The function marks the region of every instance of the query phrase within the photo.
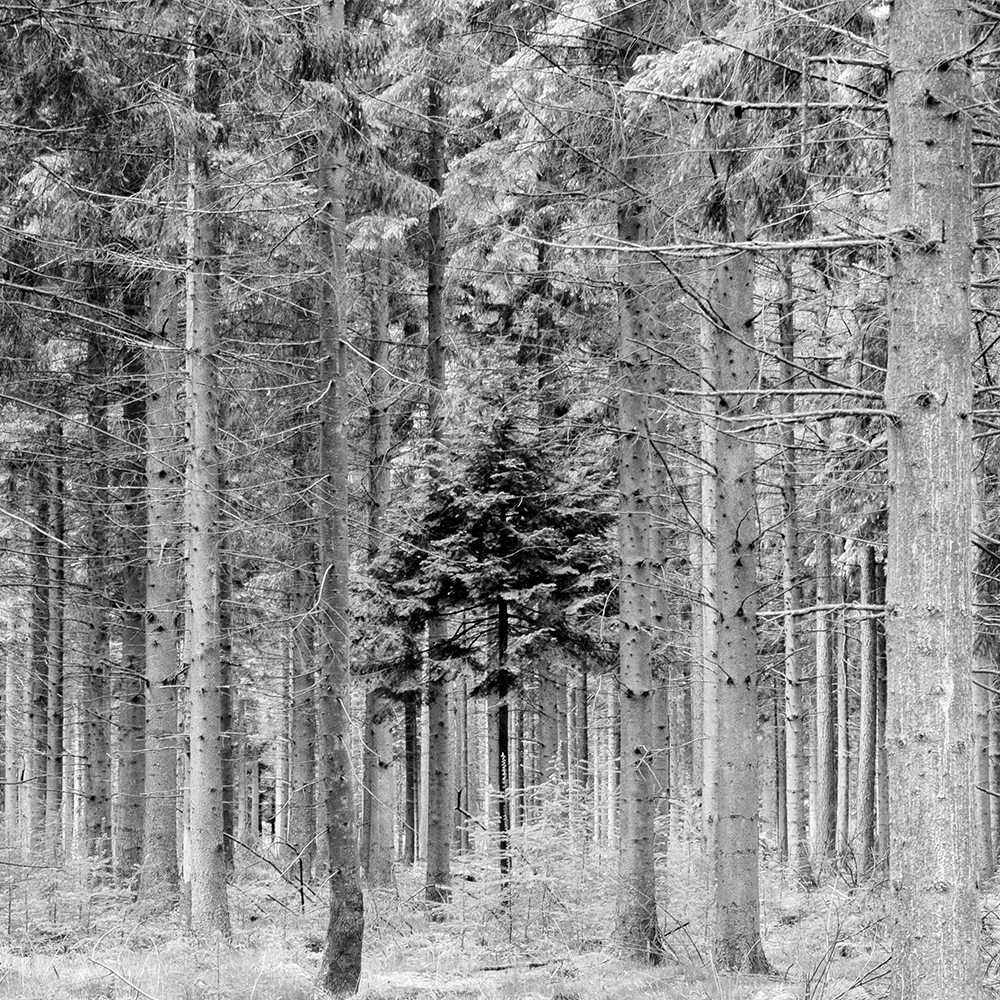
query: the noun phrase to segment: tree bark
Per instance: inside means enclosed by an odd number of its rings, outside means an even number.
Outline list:
[[[782,524],[785,660],[784,710],[788,857],[793,872],[800,882],[807,884],[813,882],[807,836],[806,796],[808,771],[806,761],[804,704],[802,686],[802,651],[798,632],[802,585],[798,535],[798,492],[796,458],[794,389],[796,382],[793,278],[791,264],[785,264],[783,276],[783,296],[779,306],[779,323],[780,357],[778,375],[781,387],[790,391],[781,396],[780,413],[789,419],[782,422],[780,431],[782,458]]]
[[[432,607],[427,626],[428,673],[427,678],[428,739],[427,828],[426,852],[427,862],[425,895],[429,903],[446,903],[450,897],[450,852],[453,815],[453,757],[449,728],[450,711],[447,666],[448,626],[441,607]],[[444,282],[447,256],[444,209],[440,199],[444,189],[445,168],[444,121],[446,110],[440,83],[433,75],[428,81],[428,163],[429,184],[437,199],[428,215],[428,235],[429,239],[427,305],[428,323],[427,367],[428,427],[431,452],[429,468],[433,489],[443,457],[442,450],[444,431],[443,395],[446,383],[446,369],[444,335]]]
[[[742,253],[721,259],[715,266],[708,297],[712,323],[713,368],[716,374],[714,492],[716,584],[711,610],[718,636],[718,682],[716,686],[718,717],[718,817],[714,850],[716,885],[715,961],[723,968],[762,972],[770,969],[761,945],[758,869],[758,829],[756,607],[758,530],[755,512],[754,445],[745,428],[751,414],[751,397],[746,393],[756,385],[757,369],[753,346],[753,269],[750,254]],[[742,239],[742,226],[735,226],[734,237]]]
[[[408,866],[414,866],[416,858],[419,803],[420,745],[419,734],[419,718],[420,696],[418,691],[410,691],[406,697],[404,704],[404,837],[402,863]]]
[[[648,417],[649,395],[654,387],[650,349],[650,293],[646,262],[631,252],[619,260],[618,347],[619,427],[620,432],[618,553],[620,570],[619,591],[619,661],[618,682],[621,735],[620,822],[616,935],[621,950],[633,958],[658,963],[661,949],[656,900],[654,821],[657,795],[652,749],[654,745],[651,613],[651,532],[649,498],[651,479]],[[618,205],[618,238],[625,246],[642,246],[646,235],[645,206],[631,197]]]
[[[319,294],[319,383],[323,389],[319,403],[318,496],[319,650],[318,717],[322,742],[321,773],[325,794],[330,893],[328,924],[319,977],[321,987],[334,998],[356,994],[360,978],[364,920],[350,744],[350,644],[348,494],[347,300],[348,282],[346,255],[346,156],[338,122],[324,121],[319,138],[316,175],[318,255],[324,277]],[[335,67],[341,64],[336,54],[345,42],[344,0],[322,0],[318,8],[317,43]],[[344,88],[344,79],[331,80],[334,87]]]
[[[64,448],[62,418],[50,421],[49,432],[52,467],[49,483],[52,538],[49,547],[49,575],[47,649],[47,710],[46,853],[51,857],[59,857],[62,847],[62,810],[67,797],[72,808],[72,797],[65,795],[63,781],[64,733],[65,598],[66,586],[66,526],[64,496]],[[60,409],[61,400],[55,404]]]
[[[116,683],[118,748],[117,786],[114,801],[114,869],[120,879],[130,882],[137,877],[143,854],[145,741],[145,628],[143,611],[146,601],[145,561],[146,557],[145,432],[146,381],[141,348],[129,346],[125,356],[125,397],[123,401],[123,422],[127,451],[120,476],[123,503],[122,518],[122,541],[123,555],[121,619],[121,661]],[[122,310],[139,322],[141,311],[128,293]]]
[[[858,746],[858,770],[855,851],[858,876],[867,880],[874,870],[876,748],[877,730],[877,626],[875,614],[863,610],[860,624],[861,636],[860,669],[860,712]],[[876,568],[874,547],[863,544],[860,548],[860,585],[859,600],[862,605],[876,604]]]
[[[186,304],[186,480],[184,498],[184,520],[186,528],[185,587],[188,607],[190,728],[189,739],[191,927],[200,937],[229,936],[230,926],[225,876],[226,865],[223,838],[223,741],[221,694],[220,529],[219,516],[220,461],[218,449],[219,401],[217,380],[219,245],[216,182],[209,141],[197,134],[192,140],[188,162]],[[193,111],[213,118],[218,108],[220,82],[211,62],[215,59],[213,35],[206,25],[197,25],[189,14],[188,80]]]
[[[143,863],[140,880],[140,896],[148,903],[170,903],[176,896],[179,881],[176,834],[177,788],[177,687],[179,671],[176,628],[180,594],[176,530],[181,486],[178,468],[180,453],[176,422],[178,364],[181,355],[177,341],[178,290],[172,274],[160,272],[151,286],[151,329],[146,355],[147,390],[146,417],[146,468],[147,508],[145,630],[146,702],[145,805]]]
[[[389,389],[388,248],[384,243],[376,252],[369,296],[371,313],[368,378],[369,414],[369,484],[367,557],[370,564],[375,559],[382,540],[391,487]],[[367,680],[365,760],[366,781],[363,796],[363,820],[366,833],[363,859],[367,880],[373,887],[390,887],[393,883],[393,800],[395,785],[392,737],[394,706],[387,694],[385,679],[372,670]]]
[[[44,849],[48,744],[48,668],[47,647],[50,608],[48,595],[50,586],[49,545],[46,535],[51,535],[50,509],[47,480],[44,470],[36,467],[30,471],[29,507],[33,521],[29,539],[32,577],[30,643],[31,676],[28,697],[28,731],[31,737],[28,757],[27,840],[31,847]]]
[[[108,442],[107,425],[107,393],[104,380],[107,364],[104,345],[96,332],[91,331],[88,337],[87,371],[91,382],[87,406],[88,443],[93,459],[89,476],[91,485],[90,508],[87,515],[88,553],[86,562],[88,613],[87,638],[86,707],[83,728],[83,785],[84,799],[83,838],[87,857],[110,859],[111,844],[110,747],[111,711],[109,684],[110,644],[106,593],[108,541],[105,511],[109,502],[109,464],[106,460]]]
[[[819,866],[833,858],[835,846],[837,784],[836,779],[836,722],[835,683],[832,626],[835,613],[822,610],[816,612],[815,625],[816,698],[814,754],[816,758],[815,824],[813,831],[813,853]],[[817,510],[815,553],[815,600],[818,607],[823,608],[831,603],[834,590],[832,584],[831,521],[830,502],[827,485],[821,482]],[[824,441],[827,435],[821,431]]]
[[[980,920],[975,862],[974,741],[971,650],[973,646],[971,542],[973,499],[971,320],[972,150],[970,116],[961,111],[972,101],[966,0],[897,0],[890,12],[888,105],[892,146],[888,231],[891,255],[889,352],[886,385],[889,491],[889,556],[886,613],[889,699],[888,746],[892,843],[890,865],[894,910],[892,991],[899,1000],[967,1000],[981,995]]]

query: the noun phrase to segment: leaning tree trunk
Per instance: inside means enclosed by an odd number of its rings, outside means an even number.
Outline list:
[[[758,867],[758,828],[756,606],[758,529],[755,511],[754,445],[747,429],[752,406],[750,392],[756,384],[757,368],[753,345],[753,271],[751,255],[739,252],[716,263],[708,296],[712,325],[713,368],[716,374],[714,491],[716,587],[709,613],[714,616],[718,647],[717,716],[718,747],[717,822],[714,850],[716,885],[715,961],[723,968],[761,972],[770,970],[761,945]]]
[[[973,498],[971,321],[972,177],[970,46],[966,0],[896,0],[889,19],[889,112],[892,155],[888,226],[891,259],[889,352],[886,385],[889,491],[889,559],[886,608],[889,700],[888,741],[891,819],[890,882],[894,896],[893,995],[901,1000],[967,1000],[981,995],[980,919],[975,865],[972,692],[973,608],[971,550]]]
[[[319,975],[321,988],[336,998],[355,994],[360,980],[364,919],[350,743],[350,643],[348,497],[348,408],[347,363],[346,158],[337,122],[325,120],[318,140],[316,182],[319,265],[324,274],[319,296],[319,382],[323,389],[319,399],[318,498],[319,537],[317,558],[320,583],[318,627],[318,716],[322,750],[319,774],[325,795],[330,896],[326,939]],[[320,0],[316,42],[334,67],[345,40],[344,0]],[[344,80],[335,79],[331,86],[343,86]]]
[[[194,136],[188,164],[186,303],[186,477],[184,503],[187,542],[185,584],[188,607],[190,728],[189,733],[191,927],[199,936],[228,935],[230,929],[223,836],[223,742],[221,695],[221,652],[219,498],[220,479],[219,450],[218,324],[219,242],[215,181],[208,142],[202,136]],[[201,26],[196,29],[192,17],[189,24],[188,70],[193,111],[212,117],[218,110],[218,81],[208,62],[214,58],[212,35]]]

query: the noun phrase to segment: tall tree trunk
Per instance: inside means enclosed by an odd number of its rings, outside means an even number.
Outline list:
[[[369,563],[373,561],[381,543],[390,496],[391,476],[390,456],[391,436],[389,405],[389,378],[388,247],[384,244],[377,249],[369,293],[371,313],[368,378],[369,393],[369,487],[367,556]],[[389,888],[393,883],[393,800],[395,785],[392,732],[394,705],[387,695],[385,679],[375,672],[367,679],[365,761],[366,782],[363,794],[363,811],[366,845],[363,860],[369,885]]]
[[[754,445],[745,428],[753,408],[748,391],[754,387],[758,373],[753,348],[753,268],[751,255],[741,252],[716,263],[708,299],[712,313],[713,368],[716,374],[714,491],[716,586],[712,607],[718,639],[718,786],[715,852],[716,900],[715,961],[723,968],[761,972],[769,969],[761,944],[758,869],[758,787],[756,730],[757,640],[756,630],[758,529],[755,512]],[[733,236],[742,239],[742,226],[736,225]]]
[[[775,678],[774,697],[774,728],[775,732],[774,749],[775,826],[778,855],[781,860],[787,861],[789,857],[788,788],[787,736],[786,719],[785,684],[779,684],[779,678]]]
[[[104,343],[95,331],[88,334],[87,372],[90,383],[87,407],[87,437],[92,459],[89,475],[91,490],[87,515],[88,549],[86,564],[88,613],[87,620],[87,658],[83,734],[83,839],[87,857],[109,858],[111,846],[110,745],[111,712],[109,682],[110,644],[107,607],[107,560],[108,540],[106,512],[109,501],[109,464],[106,459],[108,445],[106,372],[107,366]]]
[[[20,833],[19,817],[22,793],[21,777],[25,759],[25,748],[21,708],[21,685],[24,676],[19,668],[20,656],[12,649],[8,649],[4,665],[5,673],[3,706],[4,710],[4,780],[6,785],[4,803],[4,834],[8,844],[15,844]],[[11,633],[16,634],[12,622]]]
[[[117,787],[114,802],[114,860],[117,877],[130,882],[137,876],[142,859],[144,822],[145,717],[145,682],[146,678],[144,609],[146,602],[145,561],[146,557],[145,434],[146,381],[142,353],[138,347],[128,346],[124,357],[125,395],[123,402],[123,422],[127,451],[120,476],[123,502],[122,523],[123,558],[121,622],[121,664],[116,686],[118,747]],[[126,292],[123,308],[124,313],[139,320],[141,312],[131,292]]]
[[[315,583],[307,569],[311,564],[312,546],[307,544],[299,549],[299,558],[307,561],[296,566],[295,577],[296,626],[292,631],[292,701],[290,810],[288,840],[298,860],[303,880],[312,879],[316,850],[316,821],[314,783],[316,774],[316,734],[314,652],[312,626],[306,615],[311,606]]]
[[[48,750],[48,665],[47,650],[50,608],[49,603],[50,572],[48,535],[52,535],[47,477],[42,469],[35,468],[30,471],[29,504],[33,525],[30,534],[32,584],[31,599],[30,651],[31,670],[28,697],[28,729],[30,736],[28,759],[27,839],[30,846],[43,849],[46,821],[46,785]]]
[[[469,852],[470,780],[469,708],[468,683],[465,676],[455,678],[453,697],[453,724],[456,756],[454,765],[456,774],[455,795],[454,847],[458,853]],[[391,740],[389,750],[391,756]]]
[[[348,284],[346,253],[346,157],[338,123],[324,120],[317,151],[317,226],[320,267],[325,271],[319,297],[319,382],[323,389],[319,404],[318,498],[319,648],[318,718],[322,742],[322,779],[325,795],[329,873],[329,917],[319,979],[322,988],[336,998],[356,993],[360,977],[364,919],[350,745],[350,644],[348,494],[347,300]],[[318,10],[317,43],[332,60],[345,42],[344,0],[321,0]],[[337,77],[331,84],[342,89],[346,81]]]
[[[147,390],[146,415],[146,473],[147,507],[145,631],[146,703],[144,851],[139,894],[148,903],[168,903],[177,896],[178,880],[176,829],[177,791],[177,688],[179,669],[176,627],[180,595],[176,529],[181,485],[178,471],[177,384],[180,353],[177,341],[178,290],[172,273],[159,272],[151,286],[151,330],[146,355]]]
[[[835,847],[838,863],[842,866],[846,866],[851,850],[850,823],[850,730],[849,669],[850,665],[848,635],[848,616],[843,609],[838,615],[835,647],[837,720],[837,786]],[[849,594],[846,580],[840,579],[837,586],[838,603],[846,604]]]
[[[408,866],[414,866],[416,858],[419,803],[420,746],[419,727],[420,695],[419,691],[410,691],[404,700],[404,833],[402,863]]]
[[[818,501],[815,552],[815,598],[818,609],[815,619],[815,653],[816,695],[814,755],[816,759],[815,825],[813,831],[813,854],[819,866],[833,858],[835,846],[837,784],[836,779],[836,723],[834,646],[832,628],[835,617],[833,613],[822,609],[831,603],[833,591],[832,581],[831,524],[830,502],[826,484],[822,481],[818,487],[822,491]],[[827,434],[820,432],[825,441]]]
[[[447,668],[448,627],[442,608],[435,607],[430,610],[427,628],[428,667],[427,688],[428,728],[427,837],[426,899],[432,903],[447,902],[450,897],[450,851],[453,814],[453,769],[449,722],[450,713]],[[438,475],[444,431],[443,397],[446,381],[444,330],[444,286],[446,254],[444,207],[440,200],[444,187],[445,166],[444,129],[445,103],[439,81],[432,76],[428,81],[428,164],[429,184],[437,199],[428,215],[428,281],[427,298],[428,324],[427,367],[428,427],[431,451],[430,468],[432,486]]]
[[[810,883],[812,879],[807,832],[806,798],[808,771],[806,763],[804,704],[802,685],[802,650],[798,632],[802,585],[798,535],[798,498],[795,431],[795,390],[796,378],[793,275],[791,264],[786,262],[783,275],[783,295],[779,305],[779,379],[781,388],[787,390],[781,397],[780,412],[786,418],[780,428],[782,459],[782,521],[785,663],[784,710],[788,855],[792,870],[801,883]]]
[[[52,539],[49,548],[49,576],[47,645],[48,649],[47,694],[46,852],[49,856],[58,857],[62,846],[62,809],[66,800],[72,808],[72,799],[63,784],[64,733],[65,595],[66,590],[64,446],[62,419],[51,421],[49,428],[52,468],[49,478]],[[61,399],[55,406],[61,407]]]
[[[716,390],[718,375],[715,366],[714,331],[712,317],[702,316],[700,324],[699,338],[700,372],[699,386],[704,395],[701,405],[703,412],[699,443],[701,463],[706,473],[701,476],[700,491],[701,526],[700,539],[699,578],[696,582],[699,593],[701,630],[699,643],[700,661],[695,666],[700,719],[699,748],[701,779],[701,807],[702,839],[709,858],[713,855],[718,814],[719,748],[720,743],[718,725],[719,642],[715,601],[716,577],[715,532],[716,528],[714,475],[716,432],[712,420],[714,407],[710,394]]]
[[[886,383],[889,491],[887,626],[889,704],[888,743],[892,835],[890,878],[894,899],[892,991],[900,1000],[964,1000],[981,995],[980,920],[975,863],[973,761],[971,512],[973,508],[971,317],[972,157],[970,102],[969,35],[966,0],[897,0],[890,12],[888,105],[892,146],[888,230],[891,254],[889,355]]]
[[[860,696],[860,712],[858,746],[857,818],[855,851],[858,875],[862,878],[870,877],[874,869],[875,801],[877,698],[877,619],[872,611],[861,610]],[[861,545],[860,550],[860,587],[859,600],[862,605],[873,605],[876,601],[875,551],[871,545]]]
[[[543,650],[536,659],[537,681],[537,701],[538,723],[536,753],[537,765],[536,784],[543,784],[555,776],[557,767],[559,734],[558,729],[558,689],[555,677],[555,668],[550,650]]]
[[[876,623],[876,649],[878,674],[877,691],[876,752],[878,863],[880,870],[888,871],[890,836],[888,772],[886,737],[887,709],[887,666],[885,621],[884,614],[879,614]],[[885,607],[885,562],[877,562],[876,567],[876,604]]]
[[[223,838],[223,742],[221,694],[220,529],[219,389],[217,380],[219,264],[219,243],[216,183],[209,142],[201,135],[193,137],[188,161],[186,303],[186,480],[184,498],[184,521],[188,532],[185,580],[188,607],[190,728],[189,739],[191,926],[201,936],[229,935],[230,925],[225,880],[226,865]],[[214,37],[205,24],[195,25],[193,15],[189,15],[188,82],[193,111],[213,119],[218,110],[220,80],[214,67]]]
[[[510,847],[510,832],[511,828],[509,783],[510,775],[510,720],[509,701],[510,691],[508,671],[509,622],[507,601],[501,599],[497,606],[497,685],[496,710],[497,766],[496,783],[498,810],[498,834],[501,905],[508,908],[511,901],[509,895],[512,861]]]
[[[650,571],[652,539],[649,508],[651,479],[648,417],[649,395],[654,387],[651,358],[650,280],[646,272],[648,265],[635,254],[627,252],[619,263],[618,358],[620,452],[618,551],[620,570],[619,595],[619,703],[621,734],[620,829],[616,915],[616,938],[626,955],[657,963],[661,957],[655,887],[654,822],[656,803],[656,779],[649,749],[654,746]],[[645,206],[623,198],[618,207],[618,239],[626,246],[642,246],[646,237]]]

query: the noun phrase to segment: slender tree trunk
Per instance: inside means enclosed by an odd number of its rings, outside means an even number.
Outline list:
[[[64,707],[66,544],[64,492],[63,426],[61,418],[50,422],[49,433],[53,464],[49,480],[52,539],[49,548],[49,577],[47,647],[47,694],[46,853],[52,857],[59,857],[62,846],[62,810],[64,803],[63,769],[64,741],[63,737]]]
[[[813,853],[819,866],[833,858],[835,845],[837,784],[836,779],[836,713],[832,626],[835,618],[831,611],[816,611],[815,626],[816,698],[814,751],[817,774],[815,802],[815,824],[813,832]],[[831,604],[833,591],[832,582],[831,527],[830,502],[826,484],[821,482],[817,514],[815,553],[816,605],[821,608]]]
[[[790,390],[781,397],[780,413],[787,418],[780,426],[782,461],[782,518],[785,666],[784,714],[788,857],[795,876],[803,883],[812,883],[812,876],[807,836],[806,796],[808,772],[806,761],[804,704],[802,685],[802,650],[798,633],[802,583],[798,536],[798,513],[795,426],[795,386],[796,382],[793,278],[791,264],[785,264],[783,277],[784,291],[779,307],[780,361],[778,375],[781,387]]]
[[[347,365],[346,157],[336,121],[325,121],[319,138],[316,181],[319,261],[325,273],[319,296],[319,382],[323,389],[319,404],[318,492],[319,647],[320,657],[318,697],[330,877],[329,918],[319,977],[321,988],[336,998],[355,994],[360,978],[364,920],[350,744],[350,644],[348,496],[348,422]],[[345,41],[344,0],[321,0],[318,10],[318,42],[324,51],[337,52]],[[344,79],[334,79],[334,85],[344,87]]]
[[[619,704],[621,732],[620,827],[616,935],[620,946],[628,956],[657,963],[661,957],[655,887],[654,822],[656,806],[656,778],[650,752],[654,744],[651,615],[651,530],[649,504],[651,479],[648,419],[649,395],[653,387],[650,347],[650,289],[646,263],[630,252],[620,262],[618,373],[620,446],[618,551],[620,570],[619,595]],[[642,246],[646,237],[645,207],[633,201],[622,202],[618,206],[618,236],[623,245]]]
[[[125,358],[126,394],[123,403],[124,434],[128,449],[121,475],[123,506],[122,544],[124,555],[121,618],[121,661],[117,684],[117,716],[118,750],[117,785],[114,801],[114,857],[116,874],[123,880],[131,881],[137,877],[143,854],[145,741],[145,684],[146,678],[144,609],[147,599],[145,569],[146,550],[145,439],[145,411],[146,381],[141,349],[129,346]],[[123,310],[138,320],[141,313],[131,295],[126,294]]]
[[[745,428],[751,413],[751,398],[745,393],[756,384],[757,368],[753,346],[753,269],[750,254],[740,253],[717,262],[708,301],[712,310],[713,369],[716,373],[715,419],[716,426],[714,491],[716,586],[712,609],[718,636],[718,786],[715,855],[716,897],[715,961],[723,968],[762,972],[770,969],[761,945],[758,869],[758,787],[756,730],[757,704],[756,622],[758,529],[755,515],[754,444]],[[742,238],[742,228],[738,224],[734,236]]]
[[[219,494],[221,476],[219,463],[218,318],[219,244],[216,185],[208,141],[196,136],[192,141],[188,162],[186,304],[186,480],[184,498],[184,520],[188,534],[185,564],[185,585],[188,602],[190,848],[191,926],[201,936],[229,935],[230,927],[226,883],[226,861],[223,837],[223,757],[220,581],[221,561]],[[220,83],[214,68],[214,38],[205,25],[195,26],[193,16],[189,16],[188,77],[193,111],[212,117],[217,113]]]
[[[543,784],[555,776],[557,768],[559,732],[558,727],[558,689],[555,677],[555,669],[550,651],[545,650],[541,652],[536,661],[537,677],[537,698],[538,726],[536,752],[537,764],[536,784]]]
[[[785,684],[779,684],[779,679],[775,677],[774,696],[774,773],[775,795],[775,820],[776,840],[779,858],[785,862],[789,857],[788,790],[787,734],[786,719]]]
[[[701,318],[699,339],[700,357],[700,390],[705,393],[701,404],[703,411],[699,444],[704,474],[701,478],[701,502],[700,577],[699,581],[701,633],[699,642],[700,662],[696,664],[701,725],[699,742],[701,762],[701,804],[702,836],[707,855],[713,856],[718,815],[719,748],[720,742],[718,727],[719,639],[717,628],[715,531],[716,525],[714,488],[716,432],[712,419],[714,408],[709,394],[715,390],[719,378],[715,367],[714,332],[711,318],[706,316]]]
[[[497,604],[497,697],[496,701],[497,735],[497,769],[496,780],[498,811],[498,837],[501,905],[507,908],[511,902],[509,894],[512,863],[510,847],[510,795],[509,791],[510,769],[510,726],[509,697],[510,693],[507,661],[509,640],[508,603],[502,599]]]
[[[414,866],[416,858],[419,803],[420,746],[419,733],[419,718],[420,696],[418,691],[410,691],[405,699],[404,706],[404,836],[402,863],[408,866]]]
[[[290,810],[288,840],[298,859],[302,876],[306,881],[312,878],[316,852],[316,819],[314,785],[316,773],[316,732],[314,656],[312,625],[306,616],[311,605],[315,582],[306,568],[311,562],[311,545],[300,546],[299,556],[307,561],[297,567],[294,575],[297,613],[296,625],[292,632],[292,686],[291,775]]]
[[[145,631],[146,705],[144,850],[139,895],[148,903],[168,903],[176,897],[179,882],[176,833],[177,787],[177,688],[179,669],[176,628],[180,594],[176,528],[181,487],[178,471],[177,383],[180,352],[177,341],[178,290],[172,275],[163,271],[155,277],[151,290],[151,332],[146,354],[147,387],[146,418],[146,463],[147,509]]]
[[[892,146],[888,231],[891,255],[889,352],[886,385],[889,491],[887,622],[889,704],[888,743],[892,836],[890,879],[894,900],[892,992],[898,1000],[966,1000],[981,996],[980,916],[976,878],[972,674],[972,580],[971,551],[973,398],[970,341],[971,320],[972,174],[971,117],[961,111],[970,104],[970,44],[966,0],[898,0],[890,11],[888,104]]]
[[[369,487],[367,557],[370,563],[376,556],[382,540],[391,487],[389,397],[389,378],[388,247],[383,245],[378,249],[369,296],[371,305],[371,328],[368,375],[369,391]],[[393,884],[393,815],[392,804],[395,785],[392,737],[394,706],[387,694],[385,678],[373,674],[368,679],[366,702],[365,785],[363,797],[363,813],[368,845],[363,858],[369,885],[386,888]]]
[[[851,756],[849,707],[849,682],[850,664],[848,634],[848,615],[843,610],[837,616],[836,654],[837,686],[836,690],[837,712],[837,791],[836,814],[836,853],[840,866],[846,866],[852,849],[850,833],[850,768]],[[838,585],[838,603],[846,603],[848,599],[847,581],[841,580]]]
[[[877,696],[876,752],[878,864],[880,870],[888,871],[890,836],[888,772],[886,737],[887,707],[887,666],[885,620],[883,615],[879,615],[876,621],[876,650],[878,675]],[[885,606],[885,562],[877,562],[876,567],[876,599],[878,605]]]
[[[4,706],[4,780],[6,785],[4,803],[4,834],[8,844],[16,844],[20,831],[19,815],[21,802],[21,787],[20,780],[24,763],[24,738],[20,708],[21,702],[20,686],[23,680],[20,664],[20,648],[12,643],[5,660]],[[17,636],[12,622],[11,635]]]
[[[997,644],[989,627],[978,613],[975,618],[973,677],[973,689],[975,724],[975,769],[977,812],[978,864],[981,881],[985,882],[996,873],[996,857],[994,846],[993,808],[990,791],[990,705],[991,693],[997,684]],[[985,452],[976,448],[974,483],[975,504],[972,519],[974,531],[984,530],[983,507],[986,489],[985,474]],[[986,553],[978,552],[974,554],[977,605],[983,606],[991,600],[991,571],[994,560],[986,557]]]
[[[106,511],[109,500],[109,463],[105,460],[109,441],[107,433],[107,394],[104,381],[107,367],[104,344],[93,330],[88,337],[87,371],[91,383],[88,401],[88,443],[93,459],[90,471],[91,495],[87,517],[88,551],[86,566],[88,599],[86,690],[83,726],[83,782],[84,800],[83,835],[86,855],[96,858],[109,858],[111,847],[110,745],[111,711],[109,680],[110,655],[107,604],[107,568],[108,540]]]
[[[427,853],[426,898],[430,903],[444,903],[450,899],[450,850],[453,815],[453,758],[449,729],[449,689],[446,668],[449,633],[442,607],[430,611],[427,629],[428,659],[427,701],[428,715]],[[430,208],[428,220],[428,339],[427,356],[428,426],[431,448],[430,474],[433,482],[438,476],[444,430],[443,397],[446,381],[444,330],[444,286],[446,254],[444,207],[439,200]],[[432,78],[428,80],[428,170],[430,187],[439,199],[444,189],[445,164],[444,131],[445,103],[439,80]]]
[[[870,877],[874,869],[876,748],[877,730],[877,624],[875,615],[868,611],[861,611],[860,694],[860,712],[858,746],[858,762],[856,847],[857,873],[862,878]],[[871,544],[860,547],[860,587],[859,600],[862,605],[872,605],[876,603],[875,551]]]
[[[50,572],[48,535],[52,535],[47,479],[43,470],[36,468],[31,471],[29,508],[33,518],[30,539],[32,582],[30,641],[31,676],[28,697],[28,728],[30,735],[27,811],[28,842],[31,847],[43,849],[46,823],[46,790],[48,747],[48,665],[47,650],[50,608],[49,603]]]
[[[462,675],[454,680],[453,711],[456,756],[454,765],[456,774],[455,799],[456,804],[454,832],[454,848],[458,853],[469,852],[470,787],[469,746],[469,708],[467,679]]]

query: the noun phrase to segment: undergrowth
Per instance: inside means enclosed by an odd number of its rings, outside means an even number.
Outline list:
[[[397,869],[395,889],[366,891],[366,935],[362,996],[367,1000],[551,998],[558,1000],[615,1000],[640,996],[668,1000],[863,1000],[887,995],[884,902],[880,887],[850,887],[832,877],[818,890],[800,887],[784,865],[766,859],[762,871],[762,926],[765,948],[776,975],[761,978],[717,973],[711,962],[711,894],[702,844],[677,810],[671,831],[660,830],[658,863],[664,959],[659,967],[642,967],[619,960],[613,950],[616,874],[615,851],[598,845],[576,817],[564,787],[547,788],[540,818],[511,834],[511,876],[502,882],[494,835],[476,828],[474,851],[454,858],[451,903],[432,907],[424,902],[422,866]],[[4,878],[0,885],[0,997],[55,1000],[316,1000],[315,982],[326,924],[325,887],[319,882],[307,893],[258,857],[241,851],[236,860],[229,892],[233,932],[231,941],[208,946],[186,935],[179,913],[142,909],[102,866],[82,861],[45,865],[8,848],[0,856]]]

